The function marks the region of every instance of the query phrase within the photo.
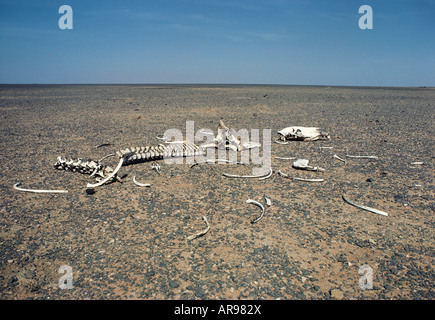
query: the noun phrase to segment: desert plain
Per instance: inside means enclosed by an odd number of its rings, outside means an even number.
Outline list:
[[[434,143],[435,89],[425,88],[230,85],[0,85],[0,299],[55,299],[238,300],[334,300],[434,300]],[[192,166],[189,162],[171,165],[159,160],[159,172],[148,162],[122,167],[118,175],[122,180],[100,186],[88,194],[86,184],[96,180],[88,175],[53,168],[58,156],[97,160],[122,148],[162,144],[158,136],[170,129],[186,130],[186,123],[193,121],[196,131],[205,128],[216,133],[219,120],[234,130],[271,129],[271,176],[266,179],[225,177],[222,173],[251,175],[253,164],[210,163]],[[290,126],[321,127],[331,138],[310,142],[292,141],[287,144],[274,143],[277,131]],[[324,168],[323,172],[294,170],[291,160],[281,158],[310,159],[310,164]],[[261,220],[253,225],[250,221],[262,211],[245,200],[252,199],[264,204],[264,195],[272,201]],[[16,190],[12,187],[20,181],[22,188],[68,190],[61,194],[40,194]],[[356,203],[387,212],[385,216],[359,209],[343,201],[342,195]],[[279,171],[294,177],[324,179],[320,182],[297,181],[278,175]],[[204,215],[211,228],[201,237],[188,241],[189,236],[204,229]],[[115,168],[118,158],[108,156],[103,162]],[[151,186],[141,188],[132,182],[133,177]],[[377,158],[350,158],[345,155],[373,156]]]

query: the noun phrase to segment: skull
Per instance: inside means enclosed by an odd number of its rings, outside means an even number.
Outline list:
[[[277,132],[279,135],[279,140],[284,141],[290,140],[309,141],[315,141],[323,138],[330,139],[329,134],[320,130],[319,128],[315,127],[307,127],[293,126],[291,127],[287,127]]]

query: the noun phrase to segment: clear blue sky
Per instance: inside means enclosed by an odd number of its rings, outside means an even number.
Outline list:
[[[334,1],[316,0],[143,0],[107,1],[75,0],[0,0],[0,83],[234,83],[257,84],[334,85],[387,86],[435,86],[435,0],[338,0]],[[58,25],[60,5],[71,5],[73,12],[73,30],[61,30]],[[362,30],[357,26],[361,16],[358,12],[360,5],[370,5],[373,10],[373,30]]]

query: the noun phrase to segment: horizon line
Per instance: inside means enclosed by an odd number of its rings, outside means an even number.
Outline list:
[[[374,88],[417,88],[434,89],[435,86],[429,85],[408,86],[380,85],[350,85],[328,84],[290,84],[268,83],[194,83],[196,82],[188,83],[138,83],[119,83],[113,82],[115,83],[0,83],[0,86],[67,86],[80,85],[89,86],[93,85],[102,86],[106,85],[109,86],[119,85],[120,86],[130,86],[134,85],[143,86],[293,86],[316,87],[341,87]]]

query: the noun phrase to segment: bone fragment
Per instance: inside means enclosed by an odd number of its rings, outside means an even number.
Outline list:
[[[374,159],[378,159],[378,157],[376,156],[366,156],[350,155],[346,154],[346,157],[353,158],[359,158]]]
[[[286,145],[290,143],[288,142],[282,142],[278,140],[273,141],[278,144]]]
[[[342,199],[349,204],[356,207],[370,212],[379,214],[384,216],[388,216],[388,213],[372,208],[365,206],[357,204],[347,199],[346,199],[344,195],[342,195]]]
[[[21,186],[21,182],[18,182],[13,186],[16,190],[29,192],[38,193],[68,193],[68,191],[66,190],[53,190],[35,189],[26,189],[18,187],[20,184]]]
[[[266,196],[264,196],[265,201],[267,206],[270,207],[271,205],[271,199]]]
[[[421,162],[413,162],[409,164],[413,165],[422,165],[425,163]]]
[[[271,177],[273,172],[272,168],[270,168],[269,174],[266,175],[266,176],[259,178],[259,180],[263,180],[267,179]]]
[[[89,183],[87,184],[87,188],[91,188],[103,185],[105,183],[115,176],[122,166],[125,159],[121,158],[117,166],[112,173],[105,178],[98,182],[94,184]]]
[[[160,175],[160,165],[156,162],[152,164],[151,167],[156,170],[159,175]]]
[[[265,212],[265,210],[264,206],[260,203],[256,201],[251,199],[247,199],[246,202],[246,203],[250,204],[254,204],[261,208],[262,210],[262,212],[260,216],[252,220],[251,219],[251,224],[253,224],[259,221],[263,216]]]
[[[334,153],[333,157],[345,163],[346,163],[346,160],[341,158],[335,154]]]
[[[133,182],[137,185],[141,187],[148,187],[152,186],[150,184],[146,184],[137,182],[137,179],[136,181],[135,176],[133,176]]]
[[[284,173],[280,170],[279,169],[278,174],[284,177],[288,177],[288,175]]]
[[[269,168],[269,172],[265,175],[264,174],[260,175],[235,175],[224,173],[223,174],[224,176],[234,178],[256,178],[265,179],[271,176],[272,172],[273,172],[272,168]]]
[[[321,146],[318,148],[323,149],[332,149],[335,147],[329,146]]]
[[[187,237],[187,240],[192,240],[196,238],[200,237],[204,235],[209,231],[210,227],[210,226],[207,220],[206,216],[203,216],[202,218],[206,224],[206,228],[202,231],[198,233]]]
[[[299,160],[294,161],[292,166],[296,169],[299,169],[313,171],[325,171],[325,169],[318,167],[308,166],[309,160],[305,159],[297,159]]]
[[[309,182],[322,182],[325,180],[323,179],[312,179],[306,178],[292,177],[293,180],[295,180]]]
[[[110,143],[102,143],[102,144],[95,146],[96,149],[101,147],[113,145]]]

